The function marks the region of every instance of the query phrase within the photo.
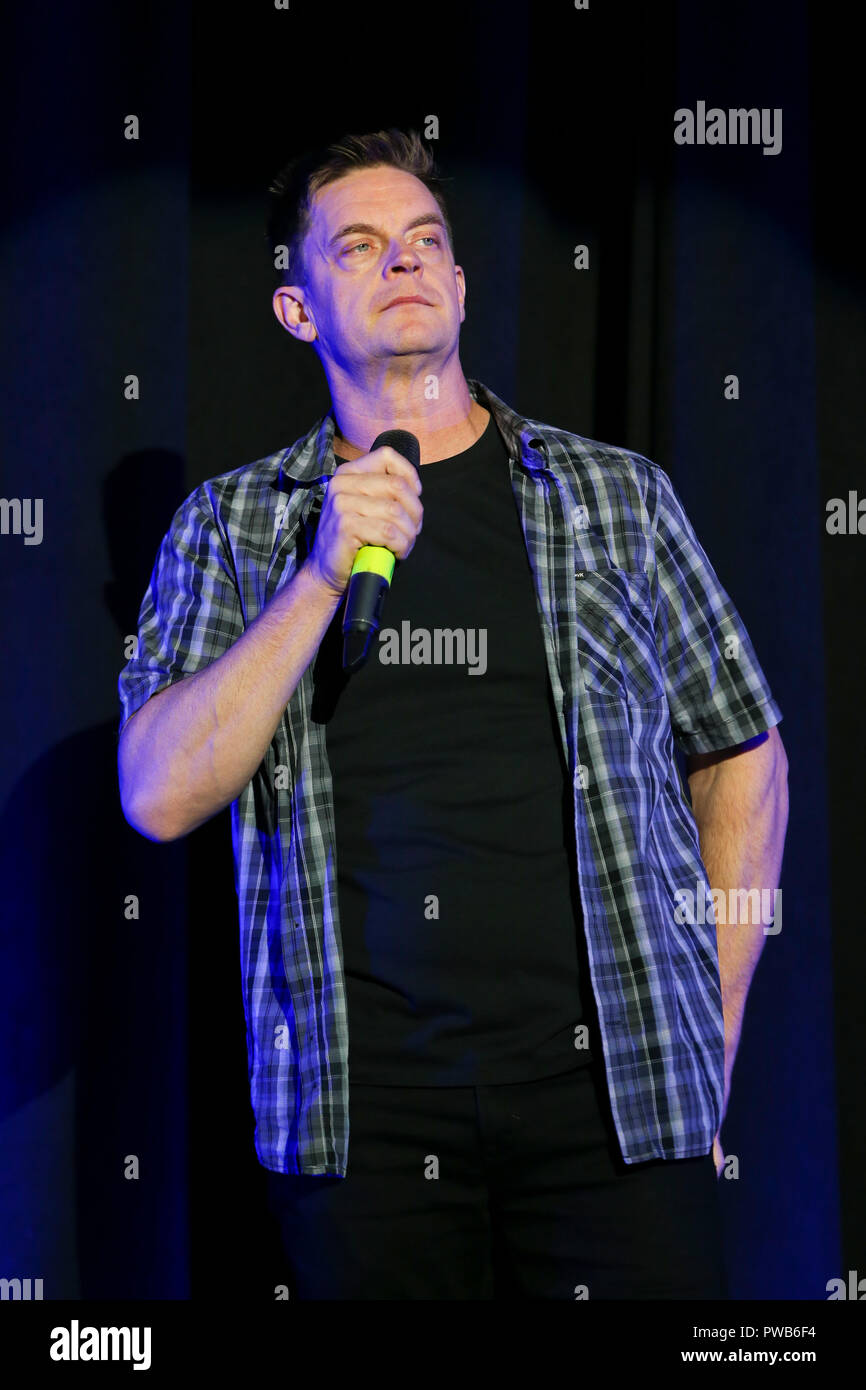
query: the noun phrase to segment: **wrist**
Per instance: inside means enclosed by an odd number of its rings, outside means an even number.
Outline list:
[[[337,589],[323,574],[313,553],[304,562],[298,572],[298,576],[303,575],[312,595],[327,601],[335,610],[344,594],[344,589]]]

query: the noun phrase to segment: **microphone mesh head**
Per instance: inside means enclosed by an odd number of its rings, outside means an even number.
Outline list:
[[[392,429],[381,433],[374,441],[371,447],[370,452],[379,447],[390,447],[407,459],[417,470],[420,466],[420,445],[418,439],[410,432],[402,430]]]

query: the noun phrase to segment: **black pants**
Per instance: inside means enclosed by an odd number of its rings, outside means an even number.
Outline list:
[[[345,1178],[268,1173],[269,1203],[280,1224],[287,1260],[290,1297],[301,1299],[713,1299],[726,1297],[716,1176],[712,1156],[625,1165],[618,1151],[604,1084],[593,1065],[529,1083],[441,1088],[351,1084],[348,1172]]]

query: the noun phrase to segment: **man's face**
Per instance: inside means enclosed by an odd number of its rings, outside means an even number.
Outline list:
[[[456,345],[464,315],[465,283],[462,268],[455,265],[437,203],[428,189],[411,174],[386,166],[355,171],[318,191],[313,202],[311,224],[303,246],[308,285],[277,292],[273,301],[280,319],[305,341],[317,341],[319,354],[351,373],[354,366],[402,356],[445,354]],[[394,303],[406,297],[417,302]]]

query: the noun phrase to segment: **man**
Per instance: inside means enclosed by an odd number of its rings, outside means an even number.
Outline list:
[[[459,365],[466,285],[429,155],[419,137],[392,131],[348,139],[286,170],[273,186],[272,249],[288,259],[273,305],[281,325],[320,356],[333,409],[290,449],[200,485],[174,516],[141,609],[139,653],[121,673],[120,789],[126,818],[151,839],[176,840],[231,803],[256,1148],[283,1232],[293,1294],[302,1298],[710,1298],[724,1293],[717,1205],[719,1137],[748,988],[768,922],[714,926],[712,890],[772,889],[778,881],[787,813],[786,758],[775,726],[781,718],[739,617],[698,542],[666,473],[643,457],[520,417]],[[398,559],[375,651],[365,667],[347,677],[340,667],[343,596],[360,545],[386,546]],[[407,429],[420,441],[420,471],[374,439],[387,428]],[[677,746],[688,756],[691,808],[675,759]]]

